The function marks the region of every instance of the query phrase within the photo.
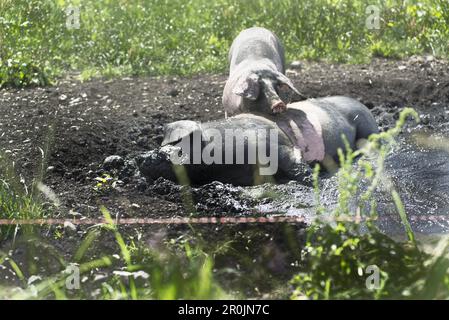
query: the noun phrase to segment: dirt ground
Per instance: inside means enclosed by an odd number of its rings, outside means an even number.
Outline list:
[[[205,121],[224,117],[220,99],[227,75],[202,75],[189,78],[168,77],[127,78],[111,80],[95,80],[83,83],[70,79],[61,80],[56,86],[44,88],[8,89],[0,91],[0,152],[14,164],[18,179],[29,185],[40,172],[44,173],[44,183],[54,191],[61,205],[56,209],[50,200],[42,197],[52,217],[101,217],[100,206],[105,206],[113,216],[162,218],[190,214],[184,206],[180,187],[166,181],[149,183],[138,177],[126,177],[106,183],[104,188],[96,189],[97,178],[108,172],[102,165],[106,156],[117,155],[126,158],[158,147],[161,141],[163,124],[184,119]],[[421,121],[418,127],[431,131],[449,123],[449,63],[429,57],[413,57],[405,61],[375,60],[370,65],[335,65],[317,62],[302,62],[299,69],[289,70],[288,74],[298,88],[309,97],[343,95],[356,98],[369,107],[382,131],[394,125],[402,108],[413,107],[420,113]],[[237,268],[245,277],[225,276],[225,287],[240,288],[243,280],[247,296],[270,298],[277,297],[288,298],[284,293],[273,293],[277,282],[285,283],[296,273],[299,249],[291,243],[301,243],[305,233],[304,225],[287,226],[283,224],[243,226],[206,225],[193,231],[194,236],[204,235],[211,246],[233,240],[233,255],[217,255],[216,268]],[[211,184],[194,191],[196,209],[212,215],[223,214],[231,215],[244,214],[245,202],[239,195],[239,189]],[[71,257],[85,234],[87,228],[64,229],[62,239],[57,228],[42,228],[40,240],[31,243],[42,244],[48,241],[66,257]],[[137,240],[142,233],[148,244],[163,242],[174,234],[181,239],[187,237],[185,232],[190,226],[141,227],[133,226],[125,227],[128,236]],[[15,246],[13,258],[21,267],[27,264],[27,238],[2,244],[2,249]],[[105,233],[95,241],[98,248],[91,254],[98,257],[105,252],[115,252],[113,234]],[[43,262],[41,274],[50,274],[57,263],[45,257],[44,250],[38,254]],[[13,272],[7,268],[0,273],[0,282],[10,282]],[[299,242],[291,242],[291,233],[298,237]],[[20,286],[18,279],[14,284]]]
[[[205,121],[225,117],[220,103],[226,75],[202,75],[189,78],[167,77],[127,78],[111,80],[97,80],[81,83],[70,79],[62,80],[56,87],[21,89],[7,89],[0,91],[0,150],[15,162],[16,172],[29,184],[42,166],[46,169],[44,183],[55,191],[61,203],[57,216],[66,217],[68,213],[88,217],[100,216],[99,205],[105,205],[113,215],[119,214],[123,217],[145,216],[150,217],[166,217],[185,213],[181,200],[176,202],[175,197],[158,192],[149,191],[145,182],[118,181],[114,187],[100,192],[94,189],[96,178],[103,174],[102,162],[107,156],[116,155],[124,157],[156,148],[161,141],[162,126],[171,121],[187,119]],[[405,61],[375,60],[370,65],[337,65],[315,62],[302,62],[299,69],[289,70],[288,74],[298,88],[309,97],[344,95],[356,98],[371,109],[381,129],[392,127],[402,107],[413,107],[420,112],[422,120],[420,125],[429,128],[448,121],[449,91],[448,63],[429,57],[413,57]]]

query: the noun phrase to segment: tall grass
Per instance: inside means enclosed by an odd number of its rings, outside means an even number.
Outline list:
[[[34,199],[32,195],[17,175],[11,161],[10,161],[6,155],[0,152],[0,219],[23,219],[42,218],[44,211],[40,203]],[[0,226],[0,241],[10,238],[12,234],[16,233],[18,227],[12,226]]]
[[[22,283],[22,287],[3,287],[0,283],[0,298],[17,299],[158,299],[166,300],[181,299],[218,299],[228,297],[217,282],[213,270],[213,259],[197,246],[191,247],[186,246],[183,252],[175,252],[168,247],[159,251],[154,250],[142,242],[126,241],[111,218],[110,214],[106,209],[102,209],[107,223],[96,226],[89,231],[71,258],[65,259],[52,249],[40,247],[39,258],[57,259],[57,265],[47,269],[38,268],[34,270],[23,269],[17,264],[10,255],[0,252],[0,265],[8,265]],[[109,240],[108,233],[112,235],[116,245],[111,249],[99,249],[95,242],[101,242],[100,238]],[[24,241],[22,243],[28,251],[35,246],[35,241],[44,241],[35,237],[34,241]],[[68,282],[78,283],[79,287],[69,287]],[[76,268],[79,277],[73,278],[73,272]],[[100,281],[94,279],[100,275],[104,279]]]
[[[443,237],[432,253],[424,251],[420,246],[408,221],[404,207],[398,193],[384,171],[384,160],[395,144],[395,139],[400,132],[408,116],[420,119],[415,111],[406,108],[402,111],[395,127],[385,132],[371,136],[368,143],[361,149],[353,151],[348,148],[345,154],[340,149],[340,158],[341,168],[337,174],[339,194],[337,208],[328,212],[322,207],[321,214],[339,218],[336,223],[330,223],[322,219],[317,220],[308,233],[308,239],[303,251],[303,271],[294,277],[291,282],[295,288],[292,294],[293,299],[398,299],[449,299],[449,259],[448,254],[449,242],[447,237]],[[377,214],[374,192],[380,188],[391,194],[391,200],[396,206],[398,214],[404,226],[407,241],[403,242],[392,239],[377,228],[376,223]],[[372,274],[377,269],[378,280],[375,287],[371,286]],[[353,159],[361,156],[356,167]],[[315,182],[316,189],[319,184]]]
[[[102,75],[110,76],[125,75],[164,75],[168,74],[185,75],[208,72],[224,72],[227,67],[227,53],[232,40],[242,29],[254,26],[263,26],[276,32],[285,44],[288,60],[303,58],[308,59],[325,59],[344,62],[365,62],[373,56],[397,57],[426,53],[447,57],[449,52],[449,3],[445,0],[317,0],[313,1],[293,0],[244,0],[196,0],[188,2],[181,0],[134,0],[130,1],[114,0],[2,0],[0,5],[0,84],[17,86],[46,84],[69,71],[80,71],[82,79]],[[370,30],[365,25],[370,13],[366,13],[368,5],[377,5],[380,10],[380,30]],[[66,27],[67,16],[66,11],[69,6],[80,7],[80,29],[70,29]]]

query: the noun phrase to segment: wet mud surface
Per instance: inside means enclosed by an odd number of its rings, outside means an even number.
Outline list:
[[[204,75],[192,77],[128,78],[110,80],[95,80],[83,83],[66,79],[54,87],[17,90],[9,89],[0,91],[0,150],[14,166],[18,181],[29,186],[35,177],[43,174],[45,184],[55,192],[60,203],[58,208],[42,194],[42,199],[53,218],[101,218],[100,206],[106,207],[113,217],[130,218],[147,217],[152,218],[265,215],[300,215],[308,221],[314,218],[316,204],[313,188],[294,182],[246,187],[233,186],[215,182],[202,186],[181,186],[163,178],[150,181],[138,174],[130,161],[160,146],[164,124],[178,120],[206,121],[224,118],[220,99],[227,75]],[[375,60],[369,65],[337,65],[303,62],[300,69],[290,70],[288,74],[298,88],[309,97],[344,95],[358,99],[371,110],[381,130],[393,127],[403,107],[413,107],[420,115],[420,124],[409,122],[398,138],[399,142],[386,161],[386,172],[402,199],[413,228],[421,233],[445,232],[448,226],[445,218],[449,213],[449,163],[447,139],[449,135],[449,63],[427,57],[414,57],[404,61]],[[305,223],[292,226],[267,224],[235,227],[216,225],[197,226],[196,231],[213,243],[232,238],[238,244],[233,252],[246,252],[255,259],[243,267],[241,272],[251,272],[256,264],[265,269],[259,274],[284,274],[288,278],[298,250],[292,250],[286,232],[302,240]],[[73,228],[47,227],[42,229],[41,236],[67,256],[71,255],[86,232],[86,227]],[[129,236],[139,238],[143,233],[149,245],[160,243],[169,238],[183,238],[189,226],[132,226],[121,229]],[[379,223],[386,231],[403,232],[390,195],[379,190],[375,196],[379,203],[378,212],[384,219]],[[338,194],[336,176],[320,179],[321,204],[330,209],[335,206]],[[100,253],[112,250],[114,240],[109,233],[101,237]],[[433,135],[439,143],[433,146],[416,142],[416,134]],[[217,266],[232,267],[237,257],[218,258]],[[14,256],[20,263],[23,254],[17,241]],[[54,236],[56,231],[64,233],[63,240]],[[9,242],[1,244],[3,248],[11,246]],[[112,157],[104,166],[105,158]]]
[[[181,196],[180,187],[163,180],[156,183],[129,174],[115,175],[114,169],[102,166],[104,159],[114,154],[127,160],[158,147],[161,141],[163,124],[178,120],[192,120],[205,121],[223,118],[221,97],[226,75],[205,75],[188,78],[165,77],[159,78],[127,78],[112,80],[96,80],[84,83],[66,80],[54,87],[17,90],[4,90],[0,92],[0,149],[15,165],[16,172],[29,184],[38,173],[41,167],[45,168],[44,183],[55,191],[61,202],[58,216],[65,217],[70,212],[87,217],[99,216],[99,206],[104,205],[115,215],[126,217],[167,217],[190,214]],[[427,57],[414,57],[404,61],[375,60],[369,65],[333,65],[322,63],[302,63],[300,68],[287,72],[297,87],[308,96],[346,95],[358,99],[371,109],[381,130],[386,130],[394,124],[402,107],[414,107],[420,114],[422,123],[409,125],[409,131],[445,134],[448,128],[449,110],[449,76],[446,62]],[[193,190],[193,207],[204,214],[242,214],[261,210],[294,213],[297,207],[305,211],[314,205],[309,191],[300,186],[270,186],[264,191],[260,187],[240,188],[216,183]],[[407,191],[426,185],[416,183],[417,179],[427,179],[426,170],[433,166],[425,161],[436,160],[427,152],[407,148],[392,155],[390,163],[402,178],[398,183]],[[445,199],[439,189],[426,186],[435,192],[435,207]],[[325,199],[331,202],[336,193],[325,183],[324,190],[330,189]],[[263,196],[272,188],[281,190],[279,197]],[[112,177],[99,188],[95,188],[104,173]],[[445,162],[440,159],[439,166],[430,170],[445,170]],[[403,178],[421,172],[414,181]],[[394,166],[399,161],[410,163],[406,165]],[[248,198],[247,194],[256,194],[254,199]],[[440,151],[440,158],[444,158],[446,152]],[[282,200],[282,193],[289,199]]]

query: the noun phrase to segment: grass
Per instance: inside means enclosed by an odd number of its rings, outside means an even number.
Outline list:
[[[39,265],[14,261],[10,254],[0,251],[0,265],[9,267],[21,285],[17,288],[0,284],[0,297],[11,299],[155,299],[171,300],[176,299],[216,299],[228,297],[214,279],[213,268],[213,259],[195,246],[191,248],[186,244],[182,250],[173,244],[164,250],[157,251],[138,241],[125,241],[106,209],[101,209],[107,222],[93,228],[88,232],[72,256],[66,257],[37,233],[23,235],[16,242],[15,247],[24,248],[26,253],[39,254]],[[112,242],[112,248],[100,247],[100,243],[105,240]],[[67,283],[78,283],[79,287],[70,287]],[[77,270],[76,278],[71,279],[75,274],[71,270]],[[95,279],[100,276],[101,282]]]
[[[404,57],[416,54],[428,53],[441,57],[447,57],[449,53],[449,3],[445,0],[318,0],[314,1],[288,0],[271,1],[267,0],[220,0],[216,1],[198,0],[187,2],[180,0],[134,0],[130,1],[114,0],[1,0],[0,8],[0,86],[44,85],[55,81],[69,72],[79,73],[82,80],[97,76],[147,75],[190,75],[200,73],[225,72],[227,65],[227,55],[231,42],[241,30],[253,26],[262,26],[274,31],[285,44],[288,60],[305,59],[323,59],[340,62],[365,62],[375,56],[388,57]],[[365,26],[369,16],[366,12],[368,5],[375,5],[379,7],[380,22],[378,30],[371,30]],[[79,7],[79,28],[67,28],[66,23],[75,21],[66,12],[69,6]]]
[[[0,153],[0,219],[26,219],[39,218],[43,217],[45,213],[40,203],[33,198],[24,184],[23,185],[17,177],[15,170],[10,161],[4,154]],[[0,241],[7,239],[17,232],[17,228],[14,226],[0,226]]]

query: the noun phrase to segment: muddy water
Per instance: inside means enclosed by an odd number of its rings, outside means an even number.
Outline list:
[[[449,155],[447,150],[449,150],[449,139],[446,142],[448,149],[444,150],[438,148],[417,146],[410,138],[400,140],[397,150],[390,155],[386,164],[386,172],[392,180],[395,188],[399,193],[404,204],[405,210],[412,226],[416,231],[426,233],[449,232]],[[379,210],[381,214],[388,215],[394,215],[393,207],[387,197],[379,197]],[[388,223],[384,222],[384,227],[388,227]]]
[[[413,130],[399,136],[397,144],[386,160],[384,178],[374,194],[377,205],[377,212],[379,216],[378,224],[381,229],[388,233],[397,234],[403,233],[403,228],[395,205],[392,200],[391,193],[392,187],[398,192],[404,205],[409,221],[414,231],[421,233],[449,233],[449,139],[447,139],[447,147],[445,151],[445,137],[449,137],[449,126],[442,125],[430,136],[441,142],[437,148],[417,144],[415,136],[419,131]],[[266,184],[259,186],[241,188],[240,198],[246,202],[239,206],[239,211],[253,211],[265,214],[281,214],[303,216],[308,223],[316,219],[316,208],[317,202],[313,188],[294,182],[281,185]],[[336,207],[338,196],[336,176],[323,176],[320,180],[320,203],[329,212]],[[361,190],[368,187],[361,182]],[[234,203],[239,203],[238,199],[233,198]],[[213,193],[210,184],[207,188]],[[223,192],[223,184],[219,189]],[[235,195],[236,187],[232,187]]]

